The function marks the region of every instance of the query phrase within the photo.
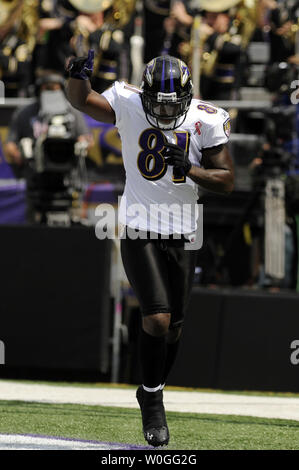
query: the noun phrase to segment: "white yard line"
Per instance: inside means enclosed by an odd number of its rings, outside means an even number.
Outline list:
[[[74,439],[67,439],[42,436],[19,435],[7,434],[0,434],[0,450],[96,450],[119,449],[124,448],[116,445],[118,444],[111,444],[89,441],[82,441]]]
[[[273,397],[201,392],[171,391],[166,389],[164,393],[164,399],[166,411],[174,411],[198,413],[230,414],[271,418],[299,420],[299,398],[287,397]],[[0,400],[14,400],[53,403],[65,403],[138,408],[134,389],[77,387],[21,383],[23,382],[0,380]]]

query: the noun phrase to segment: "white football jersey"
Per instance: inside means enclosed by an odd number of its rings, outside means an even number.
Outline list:
[[[120,206],[119,220],[123,224],[142,230],[165,234],[182,233],[186,234],[195,231],[198,212],[197,201],[198,197],[197,184],[188,177],[180,174],[170,165],[166,164],[163,156],[165,142],[174,143],[187,150],[189,146],[189,158],[192,164],[201,167],[201,150],[227,143],[229,135],[229,116],[226,111],[209,103],[193,99],[185,120],[181,126],[174,130],[162,130],[151,127],[144,112],[140,96],[140,90],[124,82],[115,82],[113,86],[103,93],[114,111],[116,116],[116,126],[119,132],[122,144],[122,154],[126,175],[126,183]]]

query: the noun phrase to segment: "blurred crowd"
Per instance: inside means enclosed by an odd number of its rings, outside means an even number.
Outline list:
[[[0,77],[5,84],[7,97],[23,97],[35,95],[35,83],[40,76],[50,71],[63,75],[66,56],[84,56],[91,47],[95,50],[96,59],[92,85],[100,93],[118,78],[138,83],[143,65],[156,56],[168,53],[181,58],[191,67],[196,88],[196,93],[206,100],[238,98],[238,91],[248,78],[248,47],[253,41],[268,42],[270,49],[269,64],[272,68],[270,77],[275,76],[274,64],[284,62],[291,66],[299,64],[299,57],[296,45],[298,37],[298,16],[299,2],[295,0],[99,0],[0,0]],[[273,80],[265,78],[265,83],[273,87]]]

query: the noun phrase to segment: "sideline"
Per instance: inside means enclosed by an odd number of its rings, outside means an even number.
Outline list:
[[[166,411],[231,415],[238,415],[292,420],[299,421],[299,397],[257,396],[220,393],[175,391],[165,389],[164,394],[164,400]],[[127,408],[139,408],[135,396],[135,389],[131,389],[111,387],[97,388],[93,387],[65,386],[25,383],[8,380],[0,380],[0,400],[12,400],[51,403],[66,403],[105,406],[113,406]]]

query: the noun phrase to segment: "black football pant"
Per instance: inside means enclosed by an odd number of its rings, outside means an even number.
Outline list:
[[[184,250],[185,243],[189,243],[184,239],[144,239],[138,238],[133,240],[128,237],[121,240],[121,253],[125,272],[139,302],[141,310],[143,316],[150,315],[156,313],[171,313],[171,320],[170,327],[172,328],[180,325],[183,321],[190,295],[193,281],[197,250]]]

